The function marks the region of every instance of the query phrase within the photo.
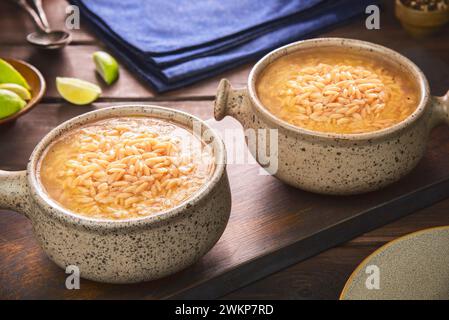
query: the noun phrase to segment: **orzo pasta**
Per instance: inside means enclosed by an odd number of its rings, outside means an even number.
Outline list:
[[[190,131],[174,123],[154,118],[140,117],[124,117],[102,120],[72,131],[62,137],[48,148],[40,166],[40,179],[49,196],[66,208],[76,213],[91,217],[106,219],[122,219],[139,217],[149,215],[172,208],[189,198],[202,187],[213,171],[214,167],[214,160],[212,147],[205,144]]]
[[[257,84],[257,93],[263,105],[276,116],[296,126],[316,131],[338,133],[361,133],[379,130],[394,125],[411,115],[418,105],[419,97],[419,91],[415,84],[393,66],[384,61],[376,60],[348,53],[334,52],[316,52],[312,52],[291,54],[276,60],[265,69]]]

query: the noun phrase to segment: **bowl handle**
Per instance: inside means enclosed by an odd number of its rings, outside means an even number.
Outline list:
[[[434,111],[432,117],[432,127],[434,127],[442,123],[447,123],[445,124],[449,125],[449,91],[448,91],[445,96],[439,97],[435,97],[433,98],[434,104],[433,109]]]
[[[30,209],[28,189],[27,182],[26,171],[6,171],[0,170],[0,209],[9,209],[23,214],[28,217],[31,211]]]
[[[247,90],[246,88],[237,89],[233,89],[230,83],[227,79],[222,79],[219,84],[216,97],[214,104],[214,116],[217,121],[222,120],[225,116],[229,115],[237,120],[245,127],[244,123],[247,118],[249,118],[251,111]]]

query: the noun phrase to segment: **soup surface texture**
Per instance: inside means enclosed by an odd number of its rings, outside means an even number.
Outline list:
[[[71,131],[49,146],[40,165],[40,179],[49,196],[64,207],[78,214],[101,219],[123,219],[141,217],[172,208],[188,199],[204,185],[214,170],[213,148],[205,144],[193,133],[177,124],[156,118],[138,117],[123,117],[102,120]]]
[[[420,98],[419,89],[415,83],[390,63],[346,52],[336,52],[320,50],[294,53],[280,58],[271,63],[262,73],[256,86],[258,96],[263,105],[274,115],[295,126],[315,131],[334,133],[362,133],[374,131],[389,127],[400,122],[413,113],[417,106]]]

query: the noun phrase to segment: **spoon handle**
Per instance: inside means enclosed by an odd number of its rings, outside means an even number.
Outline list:
[[[39,11],[37,11],[29,5],[29,3],[25,0],[16,0],[14,1],[29,13],[29,14],[32,18],[38,28],[42,31],[46,33],[50,30],[48,26],[48,22],[46,18],[45,13],[43,14],[44,20],[42,20],[42,16]],[[42,7],[40,6],[40,7],[43,13]],[[36,5],[36,1],[32,1],[35,3]]]
[[[49,24],[44,10],[43,11],[42,0],[33,0],[32,2],[37,10],[37,14],[38,14],[43,25],[47,31],[51,31],[49,30],[51,29]]]

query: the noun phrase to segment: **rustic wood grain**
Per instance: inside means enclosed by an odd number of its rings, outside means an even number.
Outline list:
[[[2,0],[0,3],[0,45],[22,44],[26,43],[26,36],[30,33],[36,30],[36,28],[32,20],[24,10],[10,0]],[[72,34],[73,44],[84,44],[97,42],[97,40],[84,28],[72,30],[67,29],[65,23],[66,13],[66,9],[69,4],[65,1],[57,0],[43,0],[43,6],[45,11],[50,25],[53,29],[70,31]],[[81,26],[83,23],[81,19]]]
[[[222,299],[338,299],[346,281],[352,272],[363,259],[387,242],[409,233],[431,227],[449,225],[449,199],[448,199],[389,224],[369,232],[348,242],[343,245],[326,251],[312,258],[285,269],[246,287],[224,296]]]
[[[264,299],[274,300],[287,299],[320,299],[330,299],[334,300],[338,298],[346,280],[360,261],[365,257],[375,250],[375,246],[354,247],[341,246],[328,250],[312,258],[308,259],[282,271],[276,273],[262,280],[222,297],[223,300]]]
[[[223,77],[229,78],[235,86],[240,87],[245,85],[247,76],[250,69],[249,65],[244,66],[225,73],[221,75],[198,83],[181,90],[176,90],[160,95],[156,95],[154,91],[137,78],[130,73],[125,67],[121,66],[120,76],[117,82],[110,86],[105,85],[104,83],[95,72],[95,66],[92,59],[92,55],[95,51],[105,49],[99,45],[82,45],[70,46],[62,51],[45,51],[25,45],[13,45],[9,46],[0,46],[0,57],[11,57],[27,61],[35,66],[42,72],[47,83],[47,90],[44,101],[48,102],[59,101],[63,101],[56,90],[55,81],[56,77],[60,76],[67,77],[75,77],[99,84],[102,87],[103,93],[99,101],[140,99],[143,100],[179,100],[196,98],[212,100],[214,98],[219,81]]]

